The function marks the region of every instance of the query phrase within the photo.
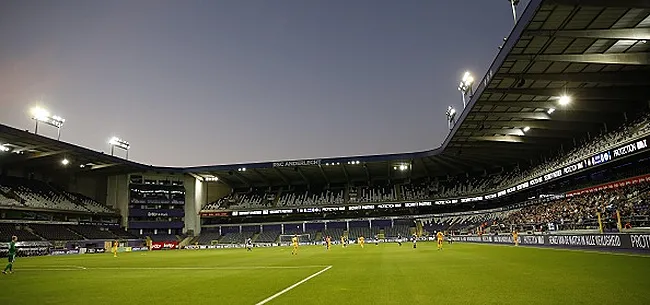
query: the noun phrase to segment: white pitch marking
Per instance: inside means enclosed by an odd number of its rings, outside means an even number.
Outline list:
[[[318,268],[327,267],[322,265],[307,265],[303,266],[234,266],[230,267],[226,266],[218,267],[93,267],[73,266],[60,266],[61,268],[48,266],[45,268],[22,268],[19,270],[30,271],[71,271],[94,270],[126,270],[124,271],[133,270],[186,270],[246,270],[269,269],[295,269]]]
[[[311,279],[332,268],[332,266],[331,265],[315,273],[296,283],[273,295],[262,301],[255,304],[256,305],[261,305],[266,303],[285,293],[298,286]]]

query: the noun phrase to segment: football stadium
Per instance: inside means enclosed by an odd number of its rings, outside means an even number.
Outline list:
[[[19,127],[0,125],[0,252],[4,274],[0,274],[0,304],[102,304],[125,303],[184,304],[514,304],[650,304],[647,276],[650,272],[650,43],[650,2],[639,0],[533,0],[519,9],[520,17],[487,71],[475,80],[468,73],[459,86],[466,104],[463,109],[447,108],[448,135],[439,148],[421,152],[187,167],[162,167],[128,160],[129,142],[112,138],[110,155]],[[65,120],[41,109],[33,113],[37,128],[61,128]]]

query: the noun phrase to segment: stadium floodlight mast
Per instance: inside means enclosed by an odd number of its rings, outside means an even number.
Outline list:
[[[473,92],[472,93],[473,88],[472,87],[474,80],[474,78],[469,71],[468,71],[464,73],[464,74],[458,87],[458,89],[462,94],[463,108],[465,108],[467,103],[466,98],[468,95],[471,96]]]
[[[112,137],[108,142],[111,148],[110,152],[112,157],[114,154],[114,150],[116,147],[125,151],[126,153],[126,160],[128,160],[128,156],[130,147],[130,143],[117,137]]]
[[[448,123],[448,126],[450,130],[452,129],[455,123],[456,111],[452,106],[449,106],[446,111],[446,115]]]
[[[31,109],[32,120],[35,120],[35,129],[34,133],[38,134],[39,121],[47,125],[57,128],[57,140],[60,140],[61,129],[65,122],[65,119],[59,116],[51,115],[50,112],[43,108],[38,106]]]
[[[513,17],[515,25],[516,25],[517,21],[517,17],[516,6],[519,4],[520,0],[507,0],[510,2],[512,10]]]

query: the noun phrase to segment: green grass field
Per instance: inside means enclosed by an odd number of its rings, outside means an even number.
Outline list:
[[[256,248],[252,253],[241,249],[215,250],[194,250],[123,253],[116,259],[109,254],[23,258],[16,262],[14,275],[0,275],[0,304],[15,305],[30,304],[157,304],[257,304],[285,290],[265,304],[562,304],[650,304],[648,277],[650,273],[650,257],[621,255],[603,253],[474,244],[445,244],[444,251],[437,251],[435,243],[422,243],[414,250],[409,243],[399,248],[396,244],[368,245],[362,250],[357,244],[344,249],[336,245],[329,252],[318,246],[302,247],[298,256],[290,256],[291,248]],[[302,280],[316,274],[306,282]]]

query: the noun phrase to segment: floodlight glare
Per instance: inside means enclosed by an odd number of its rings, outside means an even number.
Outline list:
[[[33,119],[44,122],[50,117],[50,113],[45,109],[37,106],[31,109],[31,112]]]
[[[62,165],[67,166],[70,162],[68,159],[64,158],[61,162]]]
[[[0,144],[0,152],[8,152],[10,149],[9,148],[5,146]]]
[[[50,112],[43,108],[38,106],[31,108],[31,113],[32,117],[35,121],[35,134],[38,134],[38,128],[39,122],[41,122],[51,126],[57,128],[57,140],[61,139],[60,138],[60,134],[61,128],[65,123],[65,119],[59,116],[54,115],[53,117]]]
[[[524,132],[528,132],[530,129],[530,127],[529,126],[525,126],[523,129]]]
[[[553,114],[551,113],[555,112],[556,109],[555,108],[551,108],[547,110],[548,115],[549,114]]]
[[[559,104],[563,106],[565,106],[571,103],[571,97],[570,97],[566,95],[562,95],[559,99]]]

